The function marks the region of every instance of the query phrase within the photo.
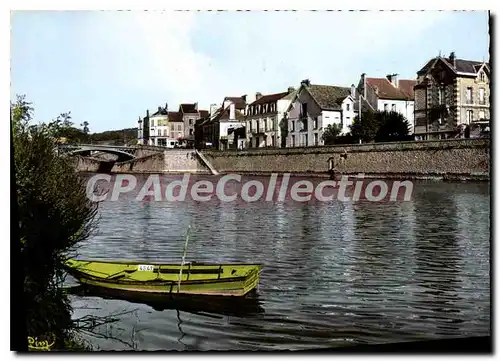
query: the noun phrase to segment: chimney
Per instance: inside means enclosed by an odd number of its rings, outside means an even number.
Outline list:
[[[356,96],[356,89],[354,84],[352,84],[351,87],[351,98],[352,96],[355,100]]]
[[[256,92],[255,95],[255,99],[258,100],[262,97],[262,94],[260,92]]]
[[[198,102],[195,102],[194,107],[196,112],[198,112]]]
[[[165,103],[165,111],[168,111],[168,103]]]
[[[449,59],[452,64],[455,69],[456,67],[456,60],[455,53],[453,52],[451,52],[449,58]]]
[[[162,109],[161,106],[158,106],[158,111],[159,113]]]
[[[399,83],[398,85],[398,74],[389,74],[388,76],[387,74],[387,79],[390,81],[393,86],[398,87]]]
[[[235,105],[232,101],[229,106],[229,119],[231,120],[235,119]]]
[[[301,84],[305,86],[310,86],[310,81],[309,79],[305,79],[301,81]]]
[[[149,118],[149,110],[146,110],[146,117]]]
[[[246,104],[247,95],[248,94],[245,94],[241,96],[241,97]]]
[[[361,81],[363,85],[362,84],[363,94],[363,98],[367,99],[366,98],[367,94],[366,85],[366,73],[362,73],[361,76]]]
[[[293,87],[288,87],[288,93],[290,94],[295,91],[295,88]]]
[[[211,116],[214,115],[214,114],[218,108],[217,104],[211,104],[210,107],[210,114]]]

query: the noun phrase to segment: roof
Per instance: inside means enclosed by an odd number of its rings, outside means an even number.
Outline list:
[[[374,89],[376,88],[378,90],[377,97],[380,99],[403,100],[414,100],[414,87],[417,83],[416,80],[410,80],[402,79],[398,80],[398,87],[396,87],[386,78],[366,78],[367,85]]]
[[[199,110],[200,116],[201,117],[206,117],[210,115],[210,112],[207,110]]]
[[[154,113],[151,115],[151,117],[161,115],[167,115],[169,113],[167,109],[162,107],[158,107],[161,109],[159,109]]]
[[[190,113],[190,114],[194,113],[198,113],[197,106],[197,104],[196,103],[190,104],[192,103],[182,103],[184,104],[180,104],[179,111],[179,112],[186,113]]]
[[[462,73],[477,74],[483,64],[486,64],[489,69],[490,65],[489,62],[485,62],[469,60],[455,58],[455,67],[453,67],[453,61],[449,58],[440,57],[436,57],[429,60],[416,74],[421,75],[427,73],[429,69],[433,67],[436,62],[440,60],[451,68],[453,71]]]
[[[264,104],[274,102],[283,98],[290,94],[287,92],[281,92],[283,93],[278,93],[265,95],[261,96],[261,97],[250,104],[248,105],[253,105]]]
[[[212,121],[229,120],[229,116],[230,108],[228,105],[222,112],[222,108],[221,108],[217,111],[215,116],[212,120]],[[235,109],[235,114],[236,120],[240,120],[244,122],[245,118],[244,114],[237,109]]]
[[[199,110],[200,116],[202,118],[208,117],[210,113],[208,112],[210,111],[204,110]]]
[[[240,97],[226,97],[225,96],[224,101],[229,100],[235,104],[235,108],[238,109],[245,109],[246,105],[246,97],[242,96]]]
[[[182,113],[178,112],[169,111],[168,113],[168,117],[170,122],[182,122]]]
[[[344,87],[325,85],[318,85],[313,84],[309,85],[303,85],[311,95],[316,102],[322,110],[341,110],[341,104],[346,97],[350,96],[351,92],[351,88]]]

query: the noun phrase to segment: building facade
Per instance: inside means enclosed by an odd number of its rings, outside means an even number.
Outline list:
[[[362,97],[366,103],[365,104],[364,110],[368,109],[374,111],[394,111],[404,116],[409,124],[409,130],[410,134],[414,133],[414,105],[415,101],[414,88],[416,81],[407,79],[399,79],[398,74],[390,74],[383,78],[368,77],[363,73],[358,84],[357,91]]]
[[[485,62],[457,59],[453,51],[448,58],[439,56],[428,61],[426,65],[417,72],[417,82],[415,86],[415,135],[417,140],[436,139],[442,139],[465,136],[462,129],[475,126],[479,123],[490,123],[490,64]]]
[[[255,98],[256,100],[247,106],[246,117],[246,139],[245,146],[249,148],[272,147],[286,147],[286,137],[282,138],[282,126],[281,122],[288,108],[292,99],[296,93],[295,89],[291,87],[286,92],[264,95],[260,93],[256,93]]]
[[[303,80],[301,84],[294,97],[293,97],[285,115],[285,127],[282,131],[283,136],[286,132],[286,147],[294,147],[317,146],[324,145],[323,137],[323,131],[330,125],[337,124],[342,130],[341,134],[349,133],[349,126],[353,121],[356,114],[354,107],[355,93],[354,87],[349,88],[340,86],[320,85],[311,84],[309,80]]]
[[[201,137],[201,141],[197,142],[201,148],[211,148],[221,150],[243,148],[245,140],[244,133],[240,128],[245,128],[245,119],[246,97],[245,95],[241,97],[225,97],[221,107],[215,110],[211,106],[211,114],[202,122],[198,125],[199,129],[197,133]]]
[[[198,102],[194,103],[186,103],[180,104],[178,112],[181,114],[182,120],[184,124],[184,134],[183,143],[188,147],[194,146],[195,138],[195,127],[196,123],[200,118],[204,118],[208,115],[208,111],[198,109]]]

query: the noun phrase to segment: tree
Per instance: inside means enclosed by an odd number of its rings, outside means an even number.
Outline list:
[[[286,113],[285,113],[279,124],[279,125],[281,132],[281,147],[284,148],[286,147],[286,142],[288,135],[289,131],[288,130],[288,118]]]
[[[377,112],[376,115],[379,126],[375,139],[376,142],[386,142],[407,140],[408,138],[410,125],[403,115],[397,112],[391,111],[392,112],[387,112]]]
[[[335,140],[338,138],[342,131],[341,125],[337,124],[329,124],[324,131],[322,137],[323,141],[325,145],[331,145],[335,144]]]
[[[384,142],[408,140],[409,132],[409,123],[403,115],[397,112],[378,111],[363,113],[360,122],[359,117],[355,117],[353,123],[350,127],[350,132],[353,137],[357,139],[360,139],[364,142]]]
[[[51,334],[55,337],[55,348],[64,348],[72,339],[71,305],[61,285],[64,280],[63,264],[79,244],[89,236],[95,225],[95,218],[98,206],[87,197],[85,182],[76,172],[70,158],[60,157],[54,150],[59,136],[70,127],[69,115],[66,114],[47,124],[30,125],[33,109],[24,97],[18,97],[15,103],[11,104],[11,121],[13,125],[14,169],[18,209],[17,214],[20,235],[21,261],[19,265],[24,275],[23,296],[25,324],[29,336],[38,337]]]
[[[88,127],[89,123],[86,121],[84,121],[81,125],[83,128],[83,132],[86,136],[89,132],[89,128]]]
[[[353,124],[349,126],[351,136],[356,139],[360,140],[363,142],[370,142],[374,141],[378,131],[379,127],[376,116],[375,117],[375,112],[368,111],[363,113],[360,121],[359,116],[354,117]]]

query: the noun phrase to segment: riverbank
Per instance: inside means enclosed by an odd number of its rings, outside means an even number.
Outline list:
[[[289,173],[293,175],[317,177],[328,177],[328,171],[330,167],[334,167],[338,173],[355,177],[361,173],[366,178],[464,180],[489,180],[490,146],[490,139],[451,139],[451,140],[386,143],[278,149],[258,149],[228,152],[212,151],[203,152],[205,156],[220,173],[233,173],[253,175],[268,175],[274,173]]]
[[[354,178],[361,174],[366,178],[393,179],[469,181],[490,181],[490,139],[452,139],[448,140],[369,144],[275,149],[253,149],[234,151],[203,151],[203,157],[198,156],[194,150],[165,151],[119,163],[84,157],[76,157],[75,166],[79,172],[102,173],[151,174],[180,174],[187,173],[204,175],[211,174],[210,167],[222,175],[232,173],[251,176],[265,176],[275,173],[288,173],[293,176],[329,178],[329,168],[334,167],[336,172]]]

